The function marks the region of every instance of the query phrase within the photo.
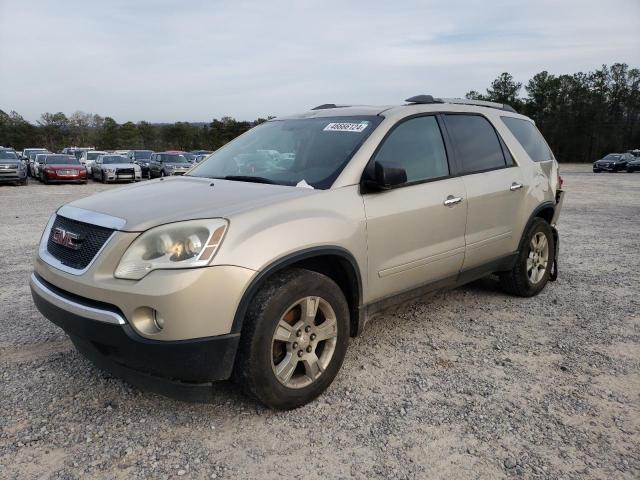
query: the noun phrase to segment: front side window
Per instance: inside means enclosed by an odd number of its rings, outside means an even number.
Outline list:
[[[468,174],[506,167],[504,154],[498,137],[493,127],[485,117],[478,115],[467,115],[445,114],[447,130],[451,137],[458,161],[464,174]]]
[[[406,171],[408,183],[417,182],[449,176],[449,170],[446,152],[440,129],[435,116],[425,116],[406,120],[395,127],[387,137],[374,157],[375,161],[385,164],[395,164],[402,168]]]
[[[532,122],[522,119],[512,117],[502,116],[502,120],[524,149],[533,161],[538,162],[552,160],[553,156],[547,144],[542,135]]]
[[[215,152],[196,166],[188,175],[194,176],[269,183],[294,186],[303,181],[314,188],[328,190],[360,146],[382,120],[380,116],[343,116],[300,119],[274,120],[259,125]]]

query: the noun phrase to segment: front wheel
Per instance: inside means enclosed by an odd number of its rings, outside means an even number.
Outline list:
[[[340,369],[347,349],[349,333],[349,309],[342,291],[334,281],[319,273],[301,269],[291,269],[281,273],[268,280],[253,299],[246,315],[234,370],[234,378],[246,392],[271,408],[280,409],[291,409],[304,405],[318,396],[330,385]]]
[[[524,297],[530,297],[538,294],[544,287],[548,281],[550,276],[555,254],[555,243],[551,227],[543,218],[535,218],[525,235],[523,243],[512,270],[500,274],[500,282],[503,289],[508,293]]]

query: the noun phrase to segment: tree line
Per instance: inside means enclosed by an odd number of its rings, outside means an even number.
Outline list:
[[[517,81],[506,71],[493,81],[484,94],[474,91],[466,93],[466,98],[492,101],[510,104],[519,112],[532,118],[545,137],[558,160],[565,162],[591,162],[608,153],[640,149],[640,70],[623,63],[617,63],[586,73],[580,72],[572,74],[554,75],[546,71],[536,74],[523,86],[526,95],[522,95],[523,83]]]
[[[517,81],[507,72],[503,73],[490,84],[485,93],[471,91],[466,94],[467,99],[486,100],[510,104],[519,112],[532,118],[547,140],[560,162],[590,162],[610,152],[621,152],[640,147],[640,71],[621,62],[585,73],[554,75],[546,71],[536,74],[525,84]],[[15,111],[8,113],[0,110],[0,144],[18,149],[43,146],[52,151],[58,151],[67,146],[94,146],[99,149],[126,149],[175,150],[216,149],[254,126],[267,120],[262,118],[252,121],[239,121],[229,117],[214,119],[209,123],[178,122],[171,124],[155,124],[143,121],[119,124],[112,118],[78,111],[68,116],[61,112],[42,114],[36,125],[27,121]]]
[[[102,150],[125,149],[148,149],[156,151],[173,150],[189,151],[198,149],[215,150],[254,126],[267,120],[262,118],[252,121],[239,121],[230,117],[215,118],[209,123],[176,122],[172,124],[155,124],[144,121],[119,124],[112,118],[78,111],[68,116],[62,112],[52,113],[43,113],[35,125],[27,121],[15,111],[8,113],[0,110],[0,145],[13,147],[18,150],[31,147],[44,147],[54,152],[70,146],[91,146]]]

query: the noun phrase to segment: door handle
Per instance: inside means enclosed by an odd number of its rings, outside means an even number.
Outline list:
[[[451,195],[450,195],[444,200],[443,205],[446,206],[450,207],[462,202],[463,198],[461,197],[455,197]]]
[[[513,191],[519,190],[519,189],[523,188],[523,184],[518,183],[514,182],[513,182],[510,187],[510,190]]]

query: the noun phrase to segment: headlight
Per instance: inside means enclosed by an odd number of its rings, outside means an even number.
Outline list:
[[[169,169],[173,169],[176,167],[173,165],[167,165],[166,168]]]
[[[199,267],[208,265],[222,242],[228,223],[225,219],[216,219],[194,220],[169,224],[153,228],[139,236],[129,247],[123,256],[115,272],[116,278],[139,280],[150,272],[157,269],[174,269]]]
[[[107,168],[106,167],[105,172],[110,173],[115,173],[115,169],[111,168]]]

